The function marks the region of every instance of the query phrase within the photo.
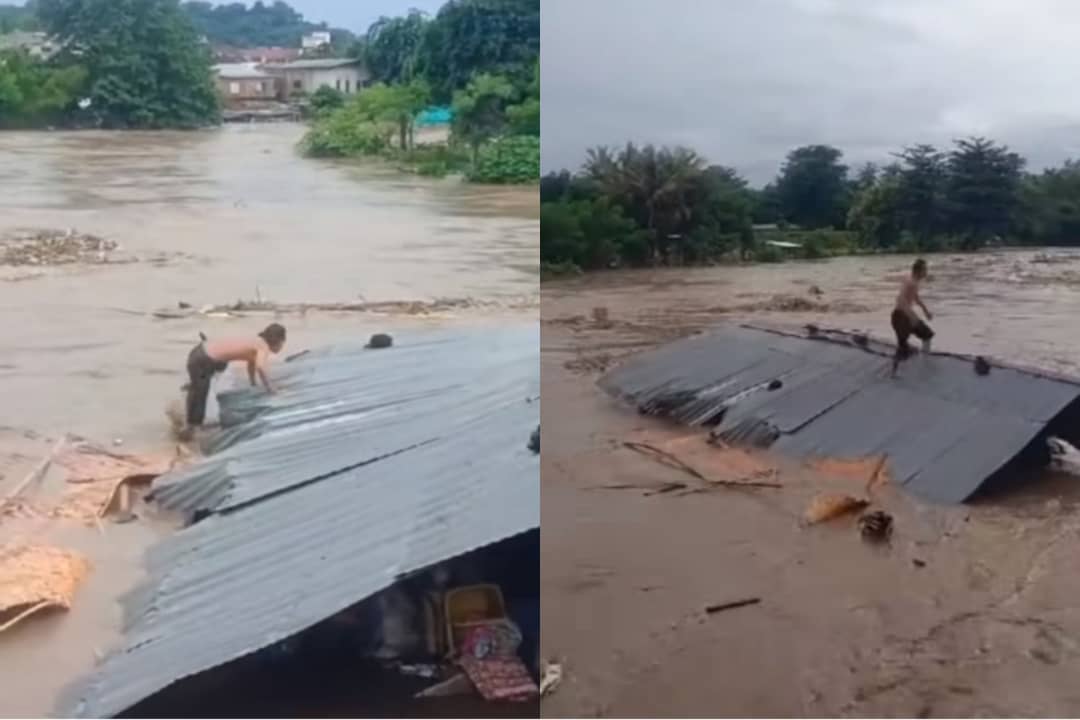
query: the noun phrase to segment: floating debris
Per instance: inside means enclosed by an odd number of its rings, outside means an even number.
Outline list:
[[[891,516],[883,511],[876,511],[862,515],[859,520],[858,524],[860,533],[864,540],[875,542],[884,542],[891,538],[893,527],[893,520]]]
[[[80,555],[54,547],[17,544],[11,543],[0,548],[0,632],[10,628],[34,614],[46,609],[55,608],[66,610],[70,608],[76,591],[89,571],[89,563]]]
[[[114,259],[109,255],[119,248],[116,242],[88,234],[78,233],[74,229],[62,230],[40,230],[17,231],[0,237],[0,265],[13,266],[55,266],[73,264],[106,264]]]
[[[842,494],[820,494],[813,499],[805,514],[806,521],[810,524],[816,524],[836,518],[846,514],[861,510],[869,505],[869,501]]]

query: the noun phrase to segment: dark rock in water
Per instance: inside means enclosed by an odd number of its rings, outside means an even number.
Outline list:
[[[540,451],[540,427],[538,426],[531,435],[528,446],[531,451],[538,454]]]
[[[179,301],[178,304],[178,308],[181,309],[191,309],[191,304],[183,301]]]
[[[774,379],[768,383],[767,389],[770,391],[774,391],[779,389],[783,387],[783,382],[778,379]]]
[[[991,367],[988,361],[982,356],[977,356],[974,360],[974,368],[977,375],[984,376],[989,374]]]
[[[869,343],[869,339],[867,335],[859,333],[852,336],[852,341],[855,345],[863,348],[867,347]]]
[[[393,342],[391,336],[387,334],[380,334],[382,333],[372,335],[366,347],[372,349],[382,349],[391,347]]]
[[[806,324],[805,328],[809,336],[816,336],[819,332],[819,327],[813,324]]]

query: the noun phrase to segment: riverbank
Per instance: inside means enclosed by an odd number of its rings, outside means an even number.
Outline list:
[[[888,313],[910,258],[883,256],[743,267],[617,271],[544,284],[542,304],[544,409],[542,577],[544,656],[562,661],[566,679],[542,705],[543,716],[694,715],[767,716],[1057,716],[1078,711],[1070,679],[1080,666],[1080,617],[1074,612],[1071,544],[1080,533],[1080,486],[1070,477],[1048,475],[971,506],[950,508],[928,506],[889,486],[876,499],[895,519],[894,542],[883,549],[862,543],[851,521],[806,528],[799,521],[816,491],[843,488],[843,481],[770,456],[759,459],[776,467],[780,488],[646,496],[644,491],[601,486],[660,485],[686,476],[618,446],[632,437],[693,444],[693,433],[641,417],[602,394],[594,385],[600,373],[632,354],[725,321],[760,320],[839,326],[889,338]],[[1080,308],[1080,261],[1030,262],[1036,251],[930,257],[932,280],[924,295],[935,315],[936,349],[984,354],[1075,373],[1080,336],[1071,319]],[[746,598],[761,598],[757,604],[710,614],[704,608]],[[593,321],[596,307],[607,308],[607,322]],[[775,297],[798,297],[807,303],[775,303]],[[583,627],[581,617],[601,618]]]
[[[399,336],[431,327],[500,325],[538,319],[538,211],[535,191],[481,188],[450,180],[434,181],[380,169],[304,160],[294,152],[303,126],[275,124],[235,126],[195,133],[175,132],[0,133],[0,179],[7,191],[0,199],[0,235],[29,228],[73,229],[114,243],[132,262],[0,267],[0,315],[6,322],[5,358],[0,363],[0,388],[9,408],[0,427],[0,493],[27,475],[64,433],[78,434],[118,452],[151,453],[173,449],[165,407],[179,397],[186,355],[200,335],[252,334],[276,318],[289,328],[286,355],[346,338],[365,338],[379,331]],[[0,656],[11,691],[0,700],[0,715],[35,717],[50,712],[57,690],[87,670],[116,637],[121,619],[116,599],[140,577],[143,552],[173,525],[148,515],[133,523],[92,526],[0,520],[0,539],[48,542],[83,553],[93,566],[70,611],[32,619],[4,633]],[[154,317],[161,308],[238,306],[245,311]],[[321,312],[318,307],[339,304],[365,311]]]

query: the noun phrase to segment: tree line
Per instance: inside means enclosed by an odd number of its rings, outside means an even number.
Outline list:
[[[263,47],[300,47],[302,36],[315,31],[330,31],[332,40],[332,45],[345,51],[355,45],[356,37],[352,32],[341,28],[332,28],[325,22],[317,23],[309,21],[289,4],[280,0],[270,3],[258,0],[249,7],[244,3],[217,4],[200,0],[192,0],[183,4],[183,9],[194,24],[198,32],[212,44],[240,48]]]
[[[925,143],[902,148],[884,165],[869,163],[851,171],[838,148],[812,144],[791,150],[773,182],[754,189],[731,168],[709,164],[692,149],[628,145],[617,152],[603,147],[590,150],[579,173],[552,173],[541,179],[541,252],[544,263],[555,269],[595,269],[622,265],[693,264],[736,258],[770,261],[782,259],[781,251],[763,239],[795,239],[805,258],[857,252],[931,252],[947,250],[976,250],[990,244],[1080,245],[1080,163],[1073,161],[1035,173],[1027,172],[1025,159],[1002,144],[980,136],[956,140],[945,150]]]
[[[433,18],[414,10],[403,16],[379,18],[359,41],[354,53],[362,58],[378,83],[349,99],[330,89],[321,90],[311,99],[319,115],[303,143],[304,152],[314,156],[374,156],[395,159],[424,174],[437,176],[459,171],[475,182],[534,182],[539,178],[540,90],[539,62],[540,0],[449,0]],[[414,142],[417,113],[432,105],[448,105],[452,119],[450,144],[446,146],[419,146]]]
[[[21,52],[0,53],[0,127],[83,126],[113,128],[194,128],[218,122],[220,117],[218,97],[211,72],[211,57],[177,0],[34,0],[28,7],[33,13],[35,27],[48,33],[63,49],[47,61],[36,60]]]

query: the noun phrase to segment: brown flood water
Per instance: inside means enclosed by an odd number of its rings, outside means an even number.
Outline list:
[[[823,490],[860,493],[863,483],[828,479],[777,458],[782,488],[648,497],[634,490],[597,490],[597,486],[686,480],[686,476],[619,448],[621,441],[639,433],[685,436],[688,432],[640,417],[601,394],[594,384],[600,370],[633,353],[720,322],[747,320],[806,323],[862,330],[889,339],[889,316],[899,280],[913,258],[879,257],[767,266],[609,273],[544,285],[542,309],[543,454],[542,614],[543,654],[563,661],[564,684],[541,705],[544,716],[734,717],[1070,717],[1080,712],[1075,676],[1080,669],[1077,547],[1080,542],[1080,478],[1048,474],[966,507],[931,507],[886,484],[874,504],[894,515],[896,528],[891,545],[877,548],[862,543],[851,520],[806,529],[799,521],[814,494]],[[979,353],[1064,371],[1080,372],[1080,254],[1054,250],[1058,262],[1035,262],[1037,251],[1006,251],[967,256],[930,258],[932,280],[923,293],[935,317],[935,349]],[[770,312],[761,308],[781,293],[826,304],[803,312]],[[762,598],[759,605],[708,615],[703,607],[749,597]],[[613,326],[602,330],[585,320],[595,306],[607,306]]]
[[[155,261],[110,266],[0,269],[0,326],[4,327],[0,368],[0,494],[19,481],[66,431],[132,451],[161,449],[170,443],[163,408],[179,393],[186,353],[199,334],[254,333],[271,319],[265,315],[225,319],[156,320],[142,313],[187,302],[195,307],[257,298],[282,303],[455,299],[481,300],[486,308],[425,317],[311,313],[280,318],[290,331],[288,353],[346,336],[404,332],[431,325],[536,322],[539,304],[538,196],[535,188],[482,188],[451,180],[428,180],[377,167],[304,160],[294,150],[304,128],[294,125],[250,125],[193,133],[0,133],[0,233],[19,228],[72,228],[118,241],[124,251]],[[127,525],[104,524],[104,533],[72,524],[0,520],[0,543],[15,538],[57,544],[87,553],[94,567],[69,613],[32,620],[0,635],[0,715],[36,716],[50,711],[57,689],[92,666],[94,655],[115,640],[121,613],[114,600],[137,580],[142,551],[167,525],[146,519]],[[53,477],[41,492],[55,495],[64,483]]]

